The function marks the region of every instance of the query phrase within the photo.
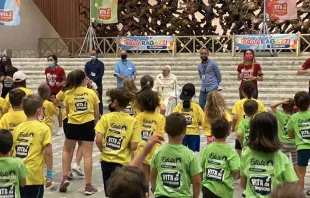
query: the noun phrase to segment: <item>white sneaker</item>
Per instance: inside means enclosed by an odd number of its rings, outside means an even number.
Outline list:
[[[56,136],[62,136],[64,133],[62,126],[60,129],[59,127],[57,134],[56,132]]]
[[[73,164],[75,165],[73,165],[71,170],[75,172],[78,176],[84,176],[84,173],[80,166],[75,163]]]

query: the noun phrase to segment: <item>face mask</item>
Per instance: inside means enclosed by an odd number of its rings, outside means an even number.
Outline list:
[[[97,58],[97,56],[91,56],[91,60],[95,61]]]
[[[121,54],[121,58],[122,60],[126,60],[127,59],[127,55],[126,54],[123,54],[122,56]]]
[[[252,55],[245,55],[245,59],[248,61],[251,61],[253,57]]]
[[[116,111],[114,106],[113,108],[112,105],[113,104],[109,104],[108,108],[110,112],[115,112]]]
[[[53,61],[49,61],[48,64],[49,67],[51,67],[55,66],[55,63]]]
[[[203,61],[207,61],[208,59],[208,57],[201,57],[202,62]]]
[[[7,61],[2,61],[2,65],[5,66],[8,64]]]

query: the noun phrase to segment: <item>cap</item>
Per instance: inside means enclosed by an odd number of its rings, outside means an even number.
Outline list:
[[[189,83],[188,83],[184,85],[182,89],[182,92],[180,96],[180,99],[183,100],[187,101],[191,99],[195,94],[195,86],[193,84]]]
[[[18,71],[14,73],[13,78],[13,82],[20,82],[26,80],[26,76],[22,71]]]

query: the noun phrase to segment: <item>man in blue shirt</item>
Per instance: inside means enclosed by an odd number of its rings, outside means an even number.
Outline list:
[[[202,61],[198,66],[199,77],[200,77],[202,83],[200,93],[199,100],[199,104],[203,110],[206,103],[208,93],[215,90],[218,90],[219,85],[221,81],[221,74],[218,65],[213,61],[209,59],[208,58],[209,53],[207,49],[203,48],[202,50],[201,48],[200,54]]]
[[[124,50],[122,50],[121,53],[121,60],[116,63],[114,69],[114,75],[117,79],[117,86],[118,88],[123,87],[122,83],[125,78],[133,78],[134,81],[136,78],[136,68],[134,64],[130,61],[127,60],[127,52]]]
[[[104,63],[99,60],[98,59],[97,51],[96,50],[92,50],[91,53],[91,60],[85,64],[85,72],[88,78],[90,79],[97,84],[98,89],[97,90],[99,96],[100,102],[99,107],[99,111],[102,116],[103,112],[102,95],[102,80],[104,73]]]

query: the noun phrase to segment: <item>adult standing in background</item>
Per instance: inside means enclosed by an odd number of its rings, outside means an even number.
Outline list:
[[[104,63],[98,59],[98,55],[96,50],[92,50],[90,56],[91,60],[85,64],[85,72],[88,78],[94,82],[97,86],[98,87],[97,90],[99,97],[100,102],[99,105],[99,111],[100,115],[103,115],[103,111],[102,94],[102,80],[104,73]]]
[[[247,49],[249,50],[244,51],[243,63],[239,64],[237,69],[238,73],[237,79],[242,82],[241,83],[239,89],[239,95],[240,99],[243,99],[244,97],[242,93],[242,86],[243,82],[248,81],[252,81],[254,85],[256,90],[255,90],[253,98],[257,99],[258,97],[258,86],[257,81],[263,81],[263,76],[262,69],[259,63],[256,62],[255,57],[254,51],[251,49]]]
[[[209,52],[206,48],[202,48],[200,51],[200,57],[202,61],[198,66],[199,77],[200,77],[202,85],[201,86],[200,94],[199,99],[199,105],[200,105],[203,110],[205,106],[208,93],[215,90],[218,90],[219,85],[221,82],[221,73],[217,63],[208,58],[209,54]]]
[[[309,76],[310,72],[310,58],[308,58],[299,70],[298,69],[297,75],[306,75],[308,74]],[[309,90],[308,94],[310,95],[310,80],[309,83]]]
[[[119,88],[123,86],[122,83],[125,78],[132,78],[134,81],[136,78],[136,68],[134,64],[130,61],[127,60],[127,52],[124,50],[122,50],[121,53],[121,60],[116,63],[114,69],[114,75],[117,79],[117,87]]]
[[[3,87],[1,97],[5,98],[5,97],[9,91],[13,89],[13,76],[16,71],[18,71],[18,69],[12,66],[11,58],[7,56],[3,56],[0,60],[0,80],[3,84]]]
[[[56,55],[51,55],[47,57],[48,64],[47,62],[48,67],[45,70],[46,79],[46,83],[49,87],[51,91],[51,96],[54,100],[56,96],[60,91],[66,82],[66,75],[64,69],[58,65],[58,59]],[[63,134],[62,121],[62,113],[60,109],[58,117],[59,129],[56,135],[61,135]]]

